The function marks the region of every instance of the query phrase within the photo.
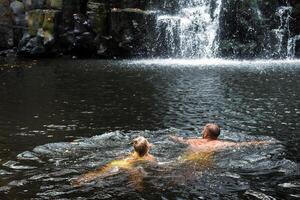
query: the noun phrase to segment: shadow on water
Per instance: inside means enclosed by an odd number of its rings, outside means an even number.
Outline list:
[[[45,60],[32,63],[23,63],[11,68],[0,67],[0,164],[0,195],[5,199],[81,199],[148,199],[298,199],[300,194],[299,161],[300,78],[299,62],[293,61],[264,62],[214,61],[185,62],[181,60],[147,61],[67,61],[63,60],[49,61]],[[223,130],[222,138],[235,141],[274,140],[276,144],[234,149],[217,153],[211,158],[214,164],[197,166],[179,164],[178,159],[186,148],[169,140],[167,135],[176,133],[182,136],[192,136],[199,135],[201,125],[213,121],[221,125]],[[128,173],[121,173],[104,179],[99,179],[80,188],[71,187],[70,180],[88,171],[94,170],[112,160],[126,156],[133,150],[128,143],[137,135],[142,135],[150,139],[154,144],[153,153],[158,159],[160,164],[156,167],[142,166],[147,173],[143,178],[143,192],[136,189]]]

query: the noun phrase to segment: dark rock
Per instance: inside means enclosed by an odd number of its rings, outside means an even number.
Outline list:
[[[81,1],[83,0],[74,0],[70,1],[68,0],[64,0],[62,6],[62,22],[61,24],[62,28],[62,32],[66,31],[71,30],[74,28],[74,19],[73,15],[76,13],[80,13],[81,9],[80,10]]]
[[[113,40],[117,45],[117,48],[115,54],[119,56],[121,55],[126,56],[145,56],[151,51],[153,43],[153,39],[152,34],[154,30],[156,21],[155,17],[152,13],[138,9],[114,9],[111,11],[110,26],[110,35],[112,36]]]
[[[107,9],[105,4],[97,3],[90,3],[88,4],[89,10],[87,13],[87,15],[91,23],[91,27],[96,34],[105,35],[109,34],[108,33],[108,18],[109,10]]]
[[[37,10],[33,10],[28,12],[28,30],[29,34],[33,37],[36,36],[39,29],[43,27],[42,26],[44,21],[44,11],[39,9]]]
[[[11,49],[0,51],[0,57],[8,57],[12,58],[16,57],[16,49],[14,48],[12,49]]]
[[[0,51],[3,50],[11,48],[14,44],[13,39],[13,27],[12,29],[13,21],[13,15],[11,12],[10,8],[10,4],[9,0],[0,0],[0,36],[1,34],[0,41]]]
[[[88,18],[87,19],[84,15],[80,14],[75,14],[73,15],[74,19],[74,33],[76,34],[80,34],[88,31],[91,30],[91,23]]]
[[[29,56],[40,56],[44,54],[45,54],[46,50],[43,43],[44,39],[43,37],[42,37],[38,34],[37,36],[32,38],[29,36],[25,36],[22,40],[20,44],[25,44],[20,46],[22,47],[20,48],[19,49],[19,54]]]
[[[61,12],[56,10],[44,10],[44,20],[42,26],[44,37],[44,44],[49,46],[49,44],[53,43],[56,39],[59,22],[60,16],[61,16]]]
[[[234,40],[222,40],[219,46],[219,50],[223,53],[222,55],[223,57],[234,58],[254,58],[258,52],[258,45],[256,41],[255,40],[251,41],[247,41],[247,43],[242,43],[238,41]]]
[[[220,17],[220,47],[219,51],[221,57],[244,57],[248,58],[259,57],[280,57],[287,54],[287,48],[280,48],[279,43],[278,32],[280,31],[284,32],[283,39],[286,42],[285,47],[287,44],[287,35],[288,31],[284,30],[285,27],[281,27],[280,17],[278,13],[278,7],[284,4],[277,0],[266,1],[252,0],[254,1],[244,0],[237,0],[229,1],[223,0],[223,4]],[[290,12],[287,8],[284,12]]]
[[[35,55],[39,56],[47,53],[51,53],[55,44],[57,36],[58,23],[60,15],[60,11],[56,10],[42,10],[39,9],[28,12],[28,33],[25,34],[19,44],[19,53],[22,55],[28,55],[30,56]]]
[[[73,15],[74,19],[74,26],[73,30],[69,30],[69,31],[64,33],[59,36],[59,43],[62,48],[63,48],[63,52],[70,53],[79,57],[81,56],[86,57],[86,56],[90,57],[91,55],[95,55],[97,51],[97,43],[95,39],[96,37],[95,33],[93,32],[91,27],[91,23],[87,17],[81,14],[78,13]]]
[[[95,35],[90,32],[85,32],[81,34],[76,36],[74,42],[71,52],[79,57],[89,57],[96,54],[97,48],[97,47],[95,43]]]
[[[25,7],[23,3],[15,0],[10,3],[10,7],[14,15],[14,17],[13,24],[16,25],[13,30],[14,38],[14,44],[19,44],[17,43],[21,40],[24,30],[27,26],[27,22],[25,18]]]
[[[46,6],[46,0],[23,0],[23,2],[25,6],[25,8],[27,11],[35,9],[44,9]]]
[[[62,10],[63,6],[63,0],[47,0],[47,7],[52,9],[61,10]]]
[[[295,48],[295,56],[296,58],[300,58],[300,39],[296,41]]]
[[[293,7],[292,18],[291,27],[291,31],[293,35],[300,35],[300,2],[295,0],[293,0],[291,3]]]
[[[17,0],[13,1],[10,3],[10,7],[12,11],[14,14],[15,15],[23,15],[25,12],[25,7],[23,3],[19,1],[15,1]]]
[[[172,0],[153,0],[151,1],[146,1],[146,9],[151,10],[158,10],[162,12],[169,13],[167,14],[172,14],[179,13],[177,12],[181,9],[179,8],[182,7],[186,5],[184,1]],[[190,1],[186,1],[186,3],[190,3]],[[182,3],[181,5],[179,4]]]

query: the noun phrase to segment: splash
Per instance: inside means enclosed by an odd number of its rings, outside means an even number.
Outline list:
[[[250,188],[249,180],[242,178],[244,174],[255,177],[263,175],[283,173],[283,176],[295,173],[296,164],[283,158],[284,147],[271,137],[263,136],[252,136],[236,133],[225,133],[221,138],[238,142],[251,140],[276,141],[272,144],[258,147],[230,149],[219,153],[208,153],[182,154],[186,148],[169,139],[169,135],[175,132],[179,135],[186,135],[186,131],[172,128],[158,131],[132,131],[128,133],[116,131],[89,138],[76,140],[72,142],[52,143],[36,147],[32,151],[30,157],[28,152],[18,155],[19,165],[23,163],[31,164],[34,168],[14,168],[16,162],[12,161],[5,165],[12,170],[25,171],[24,180],[14,180],[8,183],[8,190],[17,187],[37,184],[39,189],[34,195],[39,198],[60,198],[67,197],[71,199],[79,194],[83,194],[88,199],[108,196],[113,199],[124,198],[134,195],[140,195],[141,190],[148,195],[144,199],[154,199],[150,191],[154,190],[160,198],[167,193],[183,198],[193,188],[197,188],[196,196],[202,195],[207,198],[211,197],[211,189],[220,194],[235,195],[235,191],[244,191]],[[105,165],[110,162],[111,168],[116,166],[128,169],[132,168],[127,162],[119,161],[110,161],[129,154],[132,150],[129,142],[138,135],[142,135],[148,138],[155,145],[151,152],[158,158],[159,165],[148,165],[138,164],[136,170],[130,170],[128,174],[121,171],[112,171],[113,175],[100,178],[80,188],[74,188],[71,184],[74,179],[87,172],[93,171],[87,175],[95,176],[94,170],[102,166],[100,173],[106,170]],[[32,159],[32,154],[40,160]],[[209,191],[202,191],[209,186]],[[191,132],[189,136],[195,134]],[[181,191],[177,195],[176,191]],[[159,190],[163,187],[164,191]]]

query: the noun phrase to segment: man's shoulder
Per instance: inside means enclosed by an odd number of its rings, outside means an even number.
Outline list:
[[[205,140],[203,139],[197,139],[193,138],[195,139],[188,139],[186,140],[188,144],[201,144],[205,143]]]

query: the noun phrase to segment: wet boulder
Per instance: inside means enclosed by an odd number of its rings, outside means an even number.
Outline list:
[[[20,42],[19,47],[19,54],[29,56],[40,56],[46,53],[46,50],[44,46],[44,38],[42,34],[38,32],[36,37],[32,37],[28,34],[25,34]]]
[[[153,40],[153,32],[155,28],[156,24],[155,16],[152,12],[145,11],[138,9],[112,9],[110,19],[110,34],[114,42],[118,48],[113,52],[117,55],[130,56],[143,56],[148,54],[152,50]]]

